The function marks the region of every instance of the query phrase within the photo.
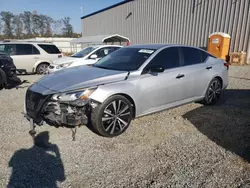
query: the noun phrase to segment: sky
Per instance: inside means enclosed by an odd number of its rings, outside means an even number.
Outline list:
[[[0,11],[9,11],[15,14],[23,13],[25,11],[32,11],[36,10],[39,14],[44,14],[51,17],[56,20],[58,20],[62,18],[67,16],[71,18],[71,23],[74,29],[74,32],[81,33],[81,21],[80,17],[91,13],[97,11],[101,9],[117,3],[122,1],[124,0],[0,0]],[[81,9],[82,6],[82,11]]]

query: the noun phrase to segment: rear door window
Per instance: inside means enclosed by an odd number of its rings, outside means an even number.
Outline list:
[[[16,55],[29,55],[40,54],[40,53],[37,49],[36,47],[31,44],[16,44]]]
[[[202,60],[200,50],[199,50],[195,48],[185,47],[181,47],[183,56],[184,64],[184,66],[193,65],[197,64],[202,63]]]
[[[164,49],[157,54],[152,60],[147,67],[151,66],[160,65],[164,67],[166,69],[176,68],[180,66],[180,61],[179,48],[177,47],[172,47]]]
[[[45,51],[50,54],[60,54],[61,53],[59,49],[54,45],[44,44],[38,44],[39,48],[40,47]]]

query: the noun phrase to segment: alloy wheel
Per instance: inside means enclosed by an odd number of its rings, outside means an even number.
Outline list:
[[[216,101],[218,100],[221,93],[221,84],[218,80],[214,80],[211,84],[209,88],[208,95],[208,100],[210,104],[212,101]]]
[[[110,134],[112,135],[114,134],[118,134],[124,130],[125,129],[126,129],[130,122],[131,117],[132,113],[128,104],[122,100],[114,100],[108,104],[104,110],[102,118],[102,125],[105,131]]]

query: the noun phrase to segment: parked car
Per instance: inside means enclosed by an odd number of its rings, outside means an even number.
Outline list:
[[[29,42],[14,41],[12,42],[4,42],[0,43],[0,52],[9,54],[10,55],[14,62],[19,72],[32,73],[43,74],[46,72],[48,65],[54,61],[54,60],[59,58],[63,56],[61,52],[59,50],[55,45],[51,43]]]
[[[123,46],[115,45],[92,45],[94,46],[89,46],[78,52],[69,57],[65,57],[55,60],[48,68],[48,69],[47,73],[51,73],[62,69],[67,68],[83,65],[91,65],[93,64],[102,58],[113,52],[118,49],[122,47]]]
[[[6,54],[0,53],[0,90],[4,88],[7,88],[9,84],[20,84],[21,82],[21,80],[17,77],[16,72],[16,68],[11,57]]]
[[[40,125],[44,121],[53,126],[57,126],[74,127],[91,122],[93,129],[99,134],[106,137],[112,137],[120,135],[127,129],[130,124],[132,119],[145,115],[197,101],[207,105],[215,104],[218,100],[222,91],[228,86],[228,74],[229,64],[201,49],[189,46],[162,44],[152,44],[150,45],[135,45],[122,48],[110,54],[94,64],[93,66],[85,66],[69,68],[68,70],[45,76],[35,83],[27,90],[24,110],[27,118],[32,122]]]

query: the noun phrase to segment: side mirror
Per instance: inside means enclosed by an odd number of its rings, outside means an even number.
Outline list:
[[[90,59],[97,59],[97,55],[96,54],[92,54],[90,57]]]
[[[163,66],[159,65],[155,66],[149,67],[148,71],[149,69],[149,72],[156,73],[160,73],[165,71],[163,70],[165,70]]]

